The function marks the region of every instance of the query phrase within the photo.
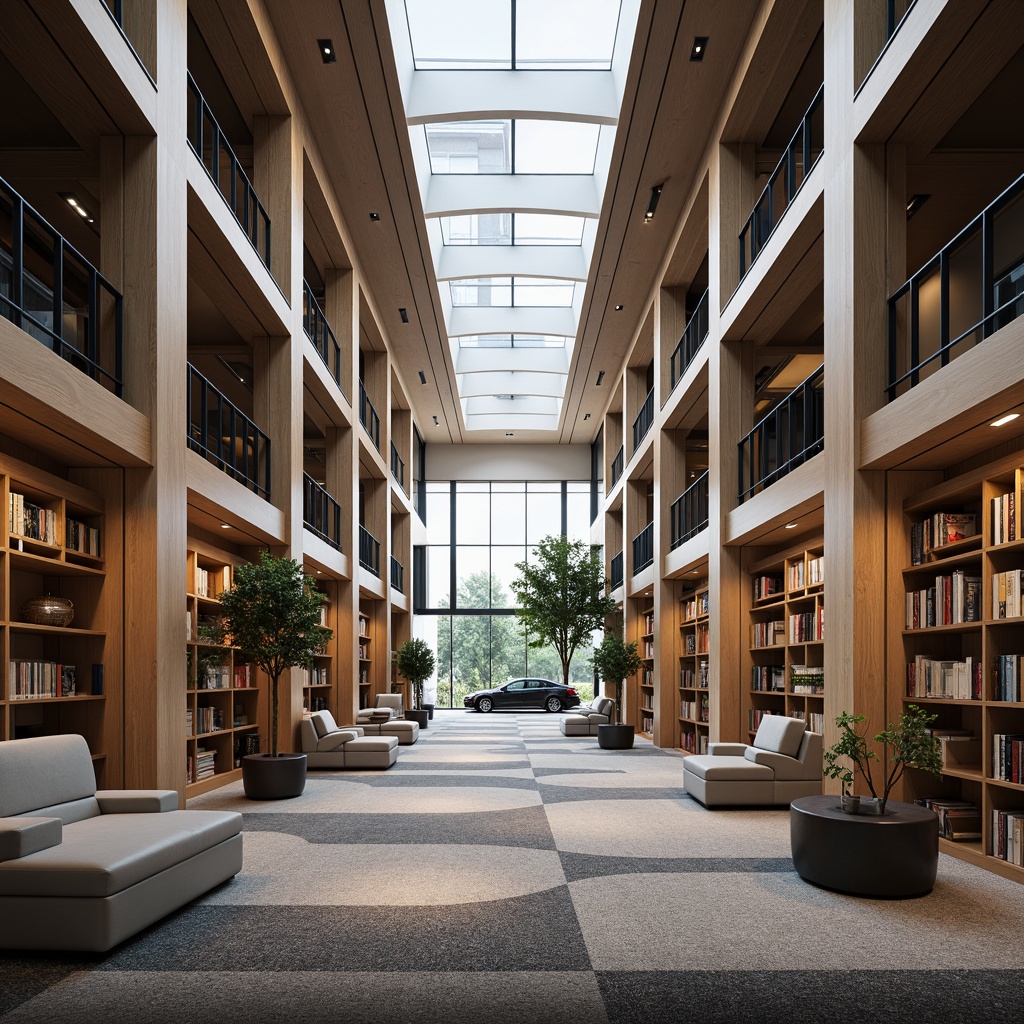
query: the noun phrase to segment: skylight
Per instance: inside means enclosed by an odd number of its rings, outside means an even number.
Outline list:
[[[572,305],[576,283],[540,278],[484,278],[450,281],[452,306],[495,307],[567,307]]]
[[[442,240],[445,245],[546,245],[555,246],[568,245],[577,246],[582,244],[586,218],[551,214],[518,213],[510,212],[473,214],[439,218]]]

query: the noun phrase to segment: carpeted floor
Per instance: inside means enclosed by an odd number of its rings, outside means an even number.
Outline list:
[[[438,711],[430,727],[388,772],[313,772],[298,800],[260,804],[243,799],[240,783],[190,801],[190,807],[239,809],[245,816],[245,864],[234,880],[104,956],[0,954],[0,1019],[11,1024],[72,1019],[75,1024],[176,1021],[251,1024],[316,1020],[363,1024],[587,1024],[639,1022],[761,1024],[829,1021],[965,1024],[1019,1019],[1024,1011],[1024,887],[943,855],[936,887],[928,897],[902,901],[865,900],[820,890],[803,882],[792,869],[786,810],[706,810],[682,792],[680,757],[639,740],[632,751],[600,751],[595,739],[561,737],[555,716],[537,713],[483,715]]]

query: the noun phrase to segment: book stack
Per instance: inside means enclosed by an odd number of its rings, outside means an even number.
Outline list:
[[[791,692],[795,694],[814,695],[821,695],[824,691],[824,668],[819,666],[792,665],[790,669],[790,684]]]
[[[194,781],[198,782],[215,774],[215,766],[216,752],[202,747],[197,747],[196,753],[195,772],[195,777]]]
[[[993,777],[998,780],[1019,784],[1024,783],[1024,765],[1022,765],[1022,754],[1024,754],[1024,735],[994,733],[993,738]]]
[[[991,499],[992,523],[992,545],[1006,543],[1016,540],[1015,511],[1015,496],[1013,491]]]
[[[235,688],[252,688],[252,679],[251,666],[247,664],[233,666],[233,684]]]
[[[759,648],[783,645],[786,643],[786,623],[781,620],[766,622],[751,623],[751,647]]]
[[[993,699],[997,701],[1018,702],[1022,701],[1021,684],[1021,664],[1024,656],[1015,654],[997,656],[994,668],[994,678]]]
[[[824,731],[824,725],[825,717],[823,713],[815,713],[813,712],[808,714],[808,729],[815,733],[822,734]]]
[[[186,734],[190,736],[194,735],[193,722],[193,712],[189,707],[186,711]]]
[[[57,514],[54,510],[45,508],[28,501],[23,495],[13,492],[9,493],[9,528],[11,533],[52,545],[57,544]]]
[[[228,689],[231,685],[231,673],[230,666],[226,663],[205,666],[204,673],[197,679],[197,688],[201,690]]]
[[[941,798],[926,798],[916,802],[931,809],[938,815],[940,835],[949,840],[959,842],[981,840],[981,811],[977,805],[968,801],[949,800]]]
[[[938,512],[922,523],[914,524],[911,529],[911,559],[913,564],[921,564],[926,561],[931,551],[952,544],[960,542],[977,534],[977,518],[974,513],[954,512]]]
[[[992,818],[991,852],[993,856],[1018,866],[1024,866],[1024,811],[1009,811],[993,809]]]
[[[96,557],[100,557],[100,532],[98,528],[90,527],[86,524],[67,517],[65,532],[65,547],[76,552]]]
[[[769,665],[763,666],[755,665],[752,669],[752,690],[760,692],[783,692],[785,688],[784,677],[784,665]]]
[[[196,709],[196,721],[198,729],[198,734],[205,734],[215,732],[224,729],[224,714],[223,710],[213,707],[205,707],[201,706]]]
[[[939,741],[943,767],[955,769],[960,768],[980,771],[982,756],[981,739],[973,734],[969,729],[945,728],[936,727],[924,730]]]
[[[53,698],[59,696],[67,697],[76,695],[76,666],[64,666],[56,662],[21,659],[10,659],[9,664],[9,683],[8,694],[10,699]]]
[[[992,579],[993,595],[993,618],[999,619],[1020,617],[1024,612],[1024,601],[1022,597],[1024,593],[1024,569],[1015,569],[1004,572],[993,573]]]
[[[783,594],[783,579],[778,576],[760,576],[752,578],[752,596],[754,602],[765,600]]]
[[[815,611],[790,614],[788,622],[788,643],[793,644],[799,644],[823,640],[823,630],[824,610],[823,606],[819,606]]]
[[[931,659],[923,655],[917,655],[907,668],[907,696],[914,698],[941,698],[963,700],[981,700],[981,663],[970,656],[961,661],[951,660],[942,661]]]
[[[982,613],[981,591],[982,579],[977,576],[967,576],[963,570],[956,570],[952,574],[935,576],[935,586],[906,592],[906,629],[914,629],[953,625],[980,621]]]

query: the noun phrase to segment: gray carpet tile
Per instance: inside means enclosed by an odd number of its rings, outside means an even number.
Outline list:
[[[536,778],[541,778],[549,776],[582,775],[623,775],[626,773],[621,769],[609,769],[577,768],[568,767],[564,768],[546,768],[543,767],[534,769],[534,774]]]
[[[677,1024],[812,1024],[840,1020],[845,1024],[988,1024],[1021,1019],[1024,971],[850,971],[842,972],[795,971],[763,972],[599,972],[598,978],[611,1024],[648,1024],[653,1021]]]
[[[530,768],[529,760],[486,761],[415,761],[408,759],[404,761],[400,760],[391,770],[406,771],[458,771],[462,772],[485,771],[494,771]]]
[[[195,971],[199,970],[264,971],[577,971],[590,969],[590,961],[566,886],[523,897],[482,903],[439,907],[322,907],[315,905],[315,892],[310,892],[311,906],[225,908],[191,905],[110,953],[96,969],[124,971]]]
[[[0,1018],[27,1001],[79,972],[86,970],[96,962],[97,958],[88,954],[69,953],[65,954],[37,953],[19,954],[0,952]]]
[[[550,850],[555,848],[550,827],[542,806],[529,807],[489,812],[474,812],[451,815],[433,813],[425,814],[280,814],[264,813],[244,815],[244,828],[246,832],[259,831],[283,833],[300,837],[311,843],[344,844],[429,844],[496,845]]]
[[[539,789],[544,803],[549,804],[569,802],[604,800],[617,800],[632,801],[637,800],[688,799],[681,786],[677,789],[656,787],[640,788],[617,787],[604,789],[599,787],[589,788],[575,787],[547,784],[540,780]]]
[[[537,784],[533,778],[510,776],[472,774],[421,774],[411,773],[404,775],[389,771],[385,774],[359,776],[356,781],[376,789],[430,787],[444,787],[461,789],[482,788],[498,788],[536,790]],[[353,781],[354,775],[333,775],[340,780]],[[317,773],[317,778],[330,777]]]
[[[735,873],[758,872],[790,872],[794,871],[792,858],[715,858],[618,857],[562,852],[560,856],[567,881],[624,874],[671,873],[675,874],[721,872]]]

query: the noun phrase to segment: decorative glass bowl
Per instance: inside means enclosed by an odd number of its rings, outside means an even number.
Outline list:
[[[59,627],[64,627],[70,624],[74,616],[74,607],[72,602],[68,599],[51,595],[47,595],[27,600],[22,608],[22,614],[25,621],[32,624]]]

